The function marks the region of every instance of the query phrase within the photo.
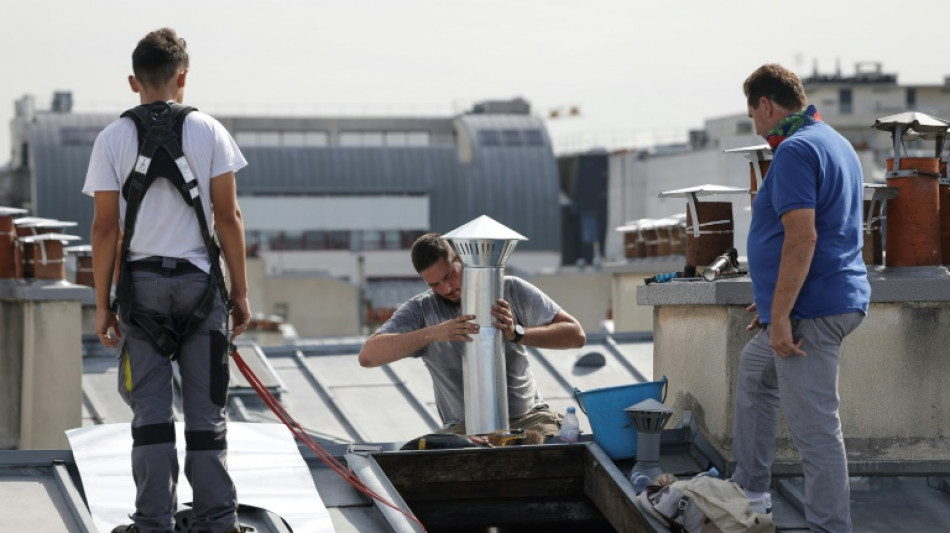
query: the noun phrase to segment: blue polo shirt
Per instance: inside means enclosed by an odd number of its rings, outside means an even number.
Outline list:
[[[771,309],[784,239],[781,216],[788,211],[801,208],[814,209],[817,238],[814,255],[808,274],[792,310],[791,319],[815,318],[854,311],[867,312],[870,295],[866,269],[862,256],[863,176],[859,160],[851,144],[826,123],[819,122],[799,129],[777,147],[765,178],[755,197],[747,246],[748,262],[759,319],[763,323],[771,323]]]

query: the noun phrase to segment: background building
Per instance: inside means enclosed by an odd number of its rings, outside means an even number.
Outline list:
[[[487,215],[529,237],[509,263],[513,270],[524,275],[560,266],[561,224],[557,168],[550,139],[542,120],[532,115],[529,102],[520,99],[478,102],[470,111],[456,116],[414,117],[273,117],[217,116],[238,142],[250,165],[238,174],[238,193],[244,216],[249,255],[261,258],[264,276],[299,279],[303,276],[330,278],[357,288],[361,318],[371,323],[385,318],[398,303],[423,288],[406,252],[416,237],[428,231],[447,232],[481,215]],[[56,93],[50,110],[37,110],[32,95],[19,98],[11,128],[14,149],[11,162],[0,182],[0,205],[26,206],[36,216],[79,222],[76,233],[88,240],[94,203],[80,194],[92,146],[98,133],[121,113],[73,113],[71,93]],[[300,303],[260,301],[256,309],[286,317],[289,307],[300,308]]]
[[[623,236],[614,229],[637,220],[663,218],[687,211],[683,198],[657,198],[659,192],[708,183],[736,187],[750,187],[750,172],[747,158],[737,154],[723,154],[723,150],[761,144],[765,141],[755,133],[748,113],[744,112],[707,119],[702,130],[690,131],[690,143],[615,152],[609,158],[608,228],[605,240],[605,258],[609,261],[623,261]],[[858,63],[852,76],[842,74],[840,68],[833,74],[801,75],[808,102],[816,105],[823,120],[832,126],[853,144],[861,160],[865,183],[883,183],[885,161],[893,152],[890,136],[871,127],[878,118],[907,111],[916,111],[946,119],[950,117],[950,77],[945,78],[943,84],[927,85],[899,85],[896,74],[883,73],[881,63]],[[749,195],[705,196],[709,200],[734,202],[735,246],[743,256],[751,213]],[[910,153],[933,157],[931,147],[925,147],[921,140],[905,143]]]
[[[562,263],[566,265],[596,264],[602,261],[605,237],[608,232],[607,220],[608,192],[607,183],[609,153],[602,149],[592,149],[584,153],[560,156],[558,158],[561,191],[564,196],[562,212],[563,228]]]

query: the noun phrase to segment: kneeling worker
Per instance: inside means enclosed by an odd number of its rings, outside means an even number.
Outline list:
[[[417,239],[410,250],[413,266],[430,288],[403,303],[395,312],[366,342],[358,356],[362,367],[381,366],[410,356],[421,357],[432,377],[437,408],[443,423],[443,432],[466,434],[463,373],[464,342],[471,342],[479,329],[474,315],[460,315],[462,264],[438,234],[430,233]],[[504,334],[510,428],[534,430],[549,436],[557,434],[561,416],[549,408],[540,395],[526,356],[525,346],[560,349],[583,347],[587,339],[579,322],[535,286],[517,277],[504,276],[504,297],[493,306],[493,326]]]

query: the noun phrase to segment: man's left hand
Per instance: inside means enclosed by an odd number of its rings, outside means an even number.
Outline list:
[[[786,357],[795,354],[802,356],[807,355],[804,351],[800,349],[804,339],[800,339],[796,342],[792,337],[791,322],[788,317],[776,317],[772,316],[772,321],[769,325],[770,333],[771,346],[779,357]]]
[[[96,330],[98,338],[103,345],[110,348],[114,348],[118,346],[121,340],[121,332],[119,328],[116,314],[112,312],[112,310],[108,308],[97,307],[97,320]]]
[[[515,337],[515,321],[511,309],[510,304],[506,301],[502,299],[498,299],[492,309],[492,315],[494,319],[493,326],[503,333],[506,341],[513,341]]]

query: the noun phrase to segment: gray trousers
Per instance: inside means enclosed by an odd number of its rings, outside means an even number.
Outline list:
[[[216,296],[213,310],[196,333],[182,342],[177,362],[180,372],[186,439],[185,474],[193,489],[194,531],[221,533],[237,527],[237,501],[235,487],[227,471],[226,424],[224,408],[228,384],[226,312],[220,298]],[[177,484],[179,469],[174,430],[172,361],[161,354],[142,330],[124,323],[120,325],[124,341],[120,349],[119,392],[133,410],[132,431],[133,435],[132,466],[136,489],[136,511],[132,518],[142,533],[172,532],[177,504]],[[187,317],[208,288],[209,276],[201,273],[167,274],[137,271],[132,273],[135,311],[176,318]]]
[[[793,355],[783,358],[776,355],[770,345],[770,329],[764,329],[746,344],[740,356],[733,440],[733,450],[737,463],[733,480],[749,491],[763,492],[769,489],[779,410],[780,406],[794,443],[800,453],[805,482],[805,516],[812,531],[835,532],[851,532],[850,493],[847,460],[839,415],[838,374],[840,344],[864,319],[863,313],[853,312],[814,319],[792,321],[793,339],[804,339],[801,349],[806,353],[805,357]]]

